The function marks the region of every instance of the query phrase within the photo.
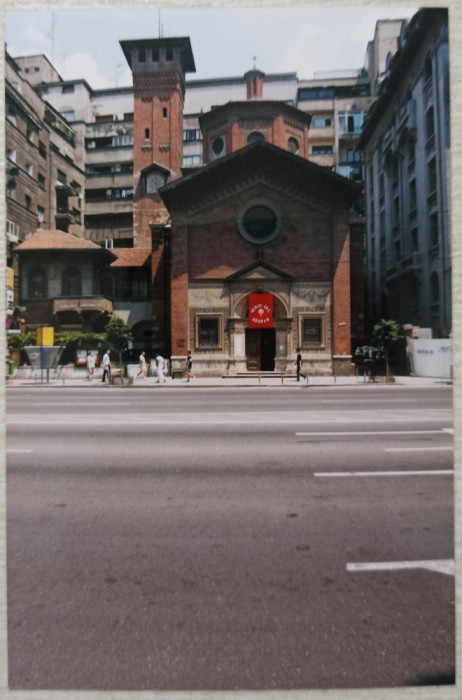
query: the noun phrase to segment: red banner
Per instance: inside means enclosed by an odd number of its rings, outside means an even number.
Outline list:
[[[259,294],[249,294],[249,328],[273,328],[273,295],[269,293],[263,293]]]

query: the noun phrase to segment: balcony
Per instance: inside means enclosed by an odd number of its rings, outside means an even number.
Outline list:
[[[74,216],[72,212],[72,211],[65,207],[58,207],[56,211],[56,221],[60,220],[61,221],[65,221],[69,223],[73,223],[74,221]]]
[[[89,296],[85,297],[61,297],[53,300],[53,313],[56,314],[71,312],[80,314],[88,312],[99,313],[112,313],[113,309],[112,301],[106,297],[102,296]]]

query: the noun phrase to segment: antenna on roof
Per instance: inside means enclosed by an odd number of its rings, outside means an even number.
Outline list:
[[[161,11],[159,7],[158,16],[158,28],[159,38],[162,38],[163,32],[163,30],[161,22]]]
[[[55,13],[53,10],[52,15],[52,20],[51,39],[52,43],[51,48],[51,62],[54,67],[54,55],[55,35]]]

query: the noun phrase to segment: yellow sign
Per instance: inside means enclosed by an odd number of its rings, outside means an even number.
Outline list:
[[[54,328],[52,327],[37,328],[37,346],[54,346]]]
[[[14,289],[14,269],[9,267],[7,269],[7,287]]]

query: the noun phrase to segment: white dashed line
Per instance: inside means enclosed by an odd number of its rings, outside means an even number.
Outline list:
[[[414,471],[385,471],[353,472],[320,472],[314,473],[314,477],[378,477],[401,476],[416,476],[439,475],[451,475],[455,472],[452,470],[436,470]]]
[[[347,571],[352,572],[377,571],[405,570],[414,569],[425,569],[448,575],[455,576],[455,564],[453,559],[447,560],[425,560],[415,561],[381,562],[357,563],[347,563],[346,567]]]
[[[448,446],[444,447],[414,447],[392,448],[383,448],[385,452],[405,452],[426,451],[424,452],[431,451],[442,451],[453,450],[453,446]]]

